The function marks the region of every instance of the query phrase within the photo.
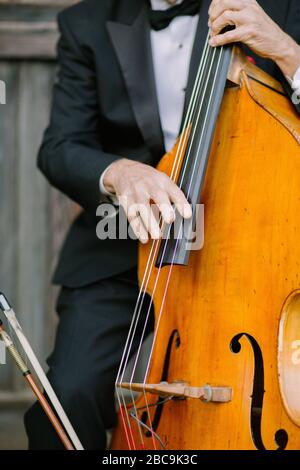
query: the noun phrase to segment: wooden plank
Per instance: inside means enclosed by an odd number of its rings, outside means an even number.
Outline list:
[[[0,253],[0,287],[8,296],[14,307],[26,334],[43,365],[47,368],[44,360],[52,349],[57,319],[55,312],[56,297],[58,289],[51,286],[50,278],[66,233],[76,212],[75,205],[63,195],[51,188],[36,167],[36,157],[43,131],[48,121],[52,86],[56,73],[56,65],[27,62],[19,64],[15,63],[0,63],[0,76],[7,84],[7,105],[0,107],[1,115],[0,140],[0,170],[2,177],[0,188],[0,211],[1,215],[0,234],[0,246],[4,248]],[[7,394],[11,395],[11,403],[19,401],[19,396],[26,387],[22,377],[8,356],[8,366],[0,366],[0,388],[8,393],[0,395],[0,403],[7,401]]]
[[[0,290],[4,291],[14,306],[23,328],[39,358],[43,364],[52,347],[57,319],[54,310],[57,292],[56,288],[51,287],[50,278],[59,250],[74,214],[74,205],[67,198],[51,188],[36,168],[36,155],[43,131],[48,121],[52,87],[56,72],[56,65],[51,62],[32,61],[31,59],[55,59],[56,27],[54,22],[55,10],[76,2],[72,1],[21,1],[13,2],[0,0],[0,58],[8,59],[0,61],[0,79],[5,81],[7,89],[7,105],[0,105],[0,172],[1,176],[0,195],[0,213],[1,217],[0,232]],[[8,356],[8,364],[0,367],[0,405],[18,403],[28,396],[25,383]],[[9,61],[26,57],[28,61]]]
[[[0,20],[0,33],[8,33],[13,30],[14,34],[16,33],[20,34],[21,33],[35,33],[56,32],[57,30],[57,25],[55,21],[47,21],[33,22],[17,21],[19,22],[13,21],[4,21]]]
[[[15,304],[17,300],[17,255],[16,250],[18,230],[17,225],[18,207],[17,209],[18,190],[16,170],[17,166],[17,144],[15,128],[14,124],[17,119],[18,105],[17,95],[19,74],[18,76],[18,66],[15,64],[0,63],[0,78],[5,81],[7,93],[7,104],[0,106],[0,172],[1,176],[0,193],[0,290],[4,292],[12,303]],[[0,386],[1,390],[7,390],[12,388],[13,384],[13,366],[8,356],[7,361],[7,365],[0,365]]]
[[[0,391],[0,411],[2,412],[4,408],[10,407],[15,405],[20,406],[28,406],[35,401],[34,395],[33,394],[31,390],[27,386],[24,390],[17,392],[12,393],[11,391],[7,392],[4,392]]]
[[[46,5],[42,6],[34,5],[0,5],[0,22],[12,21],[17,24],[19,22],[23,21],[28,22],[53,21],[56,14],[64,7],[55,5]],[[11,32],[14,33],[14,31]]]
[[[1,410],[0,419],[0,446],[1,450],[26,450],[28,446],[27,440],[23,423],[23,415],[26,408],[23,406],[19,405],[10,410],[6,408]]]
[[[25,2],[20,4],[3,2],[0,1],[0,59],[30,59],[53,60],[56,55],[56,45],[58,38],[56,19],[58,12],[65,7],[77,2],[44,2],[40,3]]]
[[[19,154],[18,163],[19,210],[18,227],[19,234],[18,241],[18,314],[22,325],[39,358],[44,359],[49,352],[48,329],[52,327],[49,316],[49,287],[51,262],[49,249],[52,229],[49,214],[49,186],[36,167],[36,158],[43,131],[47,124],[50,105],[51,90],[55,74],[55,67],[37,63],[23,63],[20,68],[19,110],[18,123]],[[16,383],[23,387],[21,380],[17,379]]]
[[[0,59],[12,60],[21,59],[27,59],[54,60],[56,56],[56,45],[58,38],[58,33],[32,34],[25,34],[13,35],[0,33],[0,42],[1,46],[0,51]]]

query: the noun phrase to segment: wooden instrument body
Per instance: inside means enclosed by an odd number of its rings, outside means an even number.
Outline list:
[[[188,267],[174,266],[159,327],[147,383],[160,383],[165,362],[167,345],[172,343],[167,380],[171,382],[182,380],[194,386],[212,385],[232,387],[233,393],[232,401],[223,404],[203,402],[191,399],[171,401],[164,405],[156,431],[168,449],[249,449],[264,448],[271,450],[279,447],[274,438],[277,431],[284,429],[289,437],[285,449],[300,449],[300,429],[287,414],[281,397],[278,376],[278,329],[283,306],[290,293],[300,288],[300,152],[297,137],[300,133],[299,119],[288,99],[256,81],[266,81],[280,92],[280,86],[252,65],[237,58],[240,68],[231,71],[240,84],[226,89],[213,141],[201,202],[205,207],[205,238],[203,250],[192,251]],[[163,267],[154,295],[156,317],[160,309],[170,267]],[[140,246],[139,259],[139,275],[142,280],[151,246]],[[158,168],[170,175],[174,160],[174,151],[162,158]],[[127,448],[120,424],[114,435],[113,449]],[[148,288],[149,294],[153,293],[157,271],[156,267],[152,273]],[[158,397],[147,395],[149,405],[155,403]],[[131,422],[138,442],[139,438],[136,423]],[[143,407],[144,400],[142,395],[136,405]],[[145,442],[152,448],[151,438],[145,436]],[[151,417],[155,415],[155,407],[150,409]],[[295,338],[300,336],[300,331],[295,331]]]

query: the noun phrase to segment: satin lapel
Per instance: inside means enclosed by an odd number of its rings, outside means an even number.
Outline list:
[[[164,153],[164,145],[163,134],[161,126],[156,89],[150,38],[150,29],[147,17],[147,10],[146,3],[143,3],[137,16],[132,24],[127,24],[119,20],[107,22],[107,28],[119,62],[129,95],[137,123],[146,143],[155,156],[159,159]]]

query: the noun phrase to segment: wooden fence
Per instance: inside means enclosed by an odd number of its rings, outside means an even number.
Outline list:
[[[55,18],[58,11],[64,7],[75,2],[74,0],[20,0],[16,1],[0,0],[0,81],[4,82],[6,87],[6,104],[0,104],[0,290],[6,294],[15,308],[21,323],[39,357],[44,359],[52,347],[55,324],[54,304],[57,291],[50,286],[51,275],[60,245],[72,218],[73,206],[64,196],[51,189],[36,167],[36,158],[43,131],[48,121],[52,87],[56,72],[55,49],[57,34]],[[15,405],[28,401],[31,396],[11,361],[7,357],[7,365],[0,365],[0,406]]]

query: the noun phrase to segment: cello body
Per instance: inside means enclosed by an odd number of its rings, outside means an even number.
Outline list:
[[[295,301],[287,312],[285,307],[288,299],[298,298],[300,282],[300,120],[288,98],[283,95],[281,85],[243,58],[239,50],[234,48],[228,77],[231,85],[226,88],[215,130],[201,200],[205,212],[204,247],[191,253],[188,266],[173,266],[167,293],[165,289],[171,266],[162,267],[159,284],[155,286],[157,267],[152,271],[147,290],[153,296],[156,319],[165,295],[163,310],[155,341],[147,383],[158,384],[163,380],[169,383],[184,382],[192,386],[226,387],[232,391],[231,399],[224,403],[207,402],[191,398],[172,400],[159,405],[159,397],[147,393],[147,405],[158,405],[150,408],[150,416],[156,432],[168,450],[261,449],[300,449],[300,424],[297,420],[300,409],[300,367],[295,360],[295,353],[300,346],[300,303]],[[113,434],[112,449],[128,449],[120,423]],[[151,243],[139,249],[139,276],[142,280],[151,247]],[[161,159],[158,169],[170,174],[176,149]],[[142,416],[145,399],[143,392],[135,402],[141,419],[149,423],[149,417]],[[287,315],[291,314],[296,327],[285,337]],[[146,448],[153,448],[151,433],[143,431]],[[139,440],[137,425],[132,421],[132,434]]]

